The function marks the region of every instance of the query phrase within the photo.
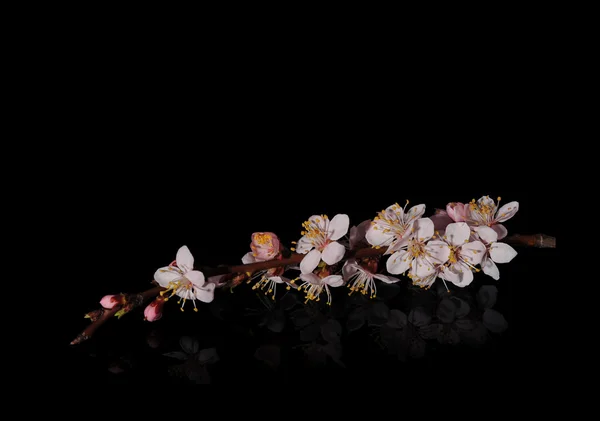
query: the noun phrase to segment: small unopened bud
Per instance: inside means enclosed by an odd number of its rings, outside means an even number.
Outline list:
[[[118,294],[116,295],[107,295],[103,297],[100,301],[100,303],[103,307],[107,309],[111,309],[116,305],[121,304],[125,304],[125,296],[122,294]]]
[[[159,296],[145,308],[144,313],[145,320],[152,322],[159,320],[162,316],[162,312],[165,300],[163,296]]]

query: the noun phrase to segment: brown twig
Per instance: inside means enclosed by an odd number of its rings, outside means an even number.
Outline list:
[[[124,306],[119,304],[110,309],[101,309],[100,311],[102,314],[77,336],[70,344],[75,345],[91,338],[95,331],[103,324],[118,312]],[[161,291],[165,289],[161,287],[155,287],[153,288],[138,294],[126,294],[128,297],[128,301],[134,305],[130,305],[129,311],[138,306],[148,299],[157,295]]]
[[[229,266],[222,266],[215,268],[200,268],[203,272],[212,274],[210,276],[218,275],[250,272],[251,273],[277,267],[297,265],[301,262],[305,255],[304,254],[292,253],[290,257],[255,263]],[[556,248],[556,238],[542,234],[528,235],[522,235],[516,234],[501,240],[504,242],[519,246],[542,248]],[[116,305],[111,309],[102,309],[102,314],[71,342],[71,345],[78,344],[90,338],[99,327],[118,312],[122,307],[122,305]],[[351,258],[360,258],[371,257],[384,254],[388,247],[376,248],[368,247],[356,250],[348,250],[341,262]],[[139,305],[146,300],[155,296],[166,288],[156,287],[138,294],[128,294],[129,302],[135,302],[136,304],[130,307],[128,311]]]

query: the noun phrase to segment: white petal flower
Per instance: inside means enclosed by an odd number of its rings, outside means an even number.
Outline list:
[[[482,270],[489,276],[496,280],[500,278],[499,270],[495,263],[506,263],[511,261],[518,253],[508,244],[497,242],[499,237],[495,229],[486,226],[474,227],[477,236],[484,244],[486,248],[485,253],[481,262]]]
[[[383,247],[388,247],[385,254],[390,254],[399,250],[398,243],[405,245],[406,241],[413,233],[412,229],[414,223],[425,213],[425,204],[415,205],[408,212],[404,212],[409,202],[407,201],[404,209],[397,203],[380,212],[371,223],[366,235],[367,241],[376,248]]]
[[[343,257],[345,253],[345,247],[336,241],[347,234],[349,226],[349,219],[347,215],[343,214],[338,214],[331,220],[325,215],[314,215],[302,224],[306,231],[302,231],[303,236],[298,242],[295,250],[299,253],[306,255],[300,264],[300,269],[303,274],[311,273],[318,266],[322,259],[326,264],[331,265],[338,263]]]
[[[509,203],[499,208],[498,207],[502,198],[498,197],[498,205],[488,196],[483,196],[476,202],[474,198],[466,207],[466,220],[469,225],[477,227],[480,226],[487,226],[492,228],[497,232],[499,241],[507,235],[507,230],[501,223],[506,221],[514,216],[519,209],[519,203],[515,201]]]
[[[427,241],[434,236],[434,228],[433,221],[428,218],[423,218],[415,221],[412,230],[412,237],[407,241],[406,249],[395,252],[387,261],[387,270],[392,274],[401,274],[406,272],[410,267],[411,271],[408,276],[417,280],[424,278],[428,278],[430,274],[434,273],[437,266],[445,263],[448,259],[450,252],[447,244],[439,241],[434,242],[430,245]]]
[[[215,283],[205,283],[205,278],[203,273],[193,269],[194,259],[187,246],[183,246],[177,251],[176,260],[166,267],[161,268],[157,270],[154,276],[155,281],[166,290],[159,293],[162,295],[172,292],[165,300],[166,301],[174,295],[184,299],[180,310],[183,311],[186,300],[192,300],[194,307],[194,311],[197,311],[195,300],[198,299],[205,302],[212,302],[214,295]],[[181,303],[180,299],[177,303]]]
[[[474,280],[473,271],[477,272],[481,271],[475,266],[481,263],[485,255],[486,249],[485,245],[479,241],[469,242],[471,232],[469,226],[463,222],[448,224],[443,239],[448,243],[450,252],[447,265],[441,271],[439,277],[446,281],[451,282],[460,287],[464,287],[470,284]]]
[[[303,282],[298,289],[306,291],[306,299],[305,304],[309,300],[313,300],[320,301],[320,295],[324,289],[327,295],[327,305],[331,305],[331,294],[328,287],[337,287],[343,285],[343,280],[342,276],[336,275],[332,275],[321,278],[313,273],[301,273],[300,278]]]
[[[351,259],[346,262],[342,270],[346,284],[350,291],[349,295],[355,292],[359,292],[365,295],[369,294],[371,298],[376,298],[377,287],[374,279],[378,279],[388,283],[395,283],[399,281],[399,279],[389,276],[371,273],[368,269],[356,263],[356,259]]]

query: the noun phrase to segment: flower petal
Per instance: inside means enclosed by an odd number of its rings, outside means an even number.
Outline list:
[[[509,245],[504,243],[494,243],[490,248],[490,255],[493,260],[497,263],[507,263],[511,261],[518,253]]]
[[[326,230],[326,221],[323,216],[319,215],[312,215],[307,221],[311,222],[319,228],[319,230],[324,231]]]
[[[371,225],[371,219],[361,222],[358,226],[354,226],[350,229],[350,233],[349,240],[351,249],[355,248],[365,237],[367,231]]]
[[[332,287],[338,287],[343,285],[344,283],[342,276],[338,275],[331,275],[322,279],[322,282]]]
[[[343,257],[346,251],[345,247],[336,241],[335,241],[328,244],[325,248],[322,253],[322,258],[328,265],[332,265],[340,261]]]
[[[307,254],[303,259],[300,264],[300,269],[303,274],[312,273],[313,270],[316,269],[321,260],[321,254],[318,250],[314,249]]]
[[[498,241],[506,237],[508,233],[508,230],[502,224],[496,223],[491,226],[491,227],[497,234],[497,241]]]
[[[374,278],[382,281],[389,284],[398,282],[401,280],[400,279],[393,277],[380,274],[374,274],[373,276]]]
[[[447,262],[449,258],[450,254],[450,248],[445,242],[437,240],[433,240],[428,242],[425,248],[426,252],[428,253],[430,262],[434,264],[443,264]]]
[[[426,208],[425,204],[420,204],[412,207],[410,209],[404,216],[404,220],[405,224],[408,224],[415,221],[419,218],[424,214]]]
[[[203,286],[205,282],[205,278],[203,273],[199,271],[194,271],[186,272],[185,277],[196,287],[201,287]]]
[[[423,218],[417,220],[414,225],[415,232],[415,236],[420,242],[424,242],[430,239],[434,234],[434,225],[433,221],[429,218]]]
[[[369,244],[376,246],[385,246],[390,245],[394,238],[392,234],[388,233],[384,233],[383,229],[376,221],[374,225],[373,223],[368,229],[365,237]]]
[[[423,257],[419,257],[412,260],[411,267],[411,272],[412,276],[420,279],[425,278],[434,273],[434,268],[428,260]]]
[[[305,254],[309,252],[314,246],[311,241],[307,236],[303,236],[298,242],[296,248],[296,252],[301,254]]]
[[[269,277],[268,280],[280,284],[284,282],[282,278],[278,276],[272,276],[274,277]]]
[[[348,215],[344,214],[338,214],[329,222],[328,229],[328,237],[332,240],[337,240],[347,234],[349,227],[349,219]]]
[[[404,250],[392,254],[386,263],[387,271],[391,274],[402,274],[408,270],[412,262],[413,258],[412,254]]]
[[[195,288],[195,294],[197,299],[204,302],[208,303],[213,301],[214,295],[215,284],[213,283],[208,283],[203,286],[204,287],[199,288]]]
[[[461,222],[449,224],[446,228],[444,238],[446,238],[451,245],[455,246],[461,246],[469,239],[470,235],[470,228],[465,222]]]
[[[449,224],[454,222],[447,213],[446,211],[439,211],[439,212],[435,214],[430,217],[434,224],[434,229],[441,232],[444,231]]]
[[[388,255],[406,248],[408,246],[410,238],[411,238],[410,234],[410,230],[407,230],[406,234],[405,232],[406,237],[398,239],[398,238],[393,242],[391,246],[387,249],[384,255]]]
[[[460,287],[464,287],[468,285],[472,282],[474,278],[473,274],[468,266],[461,262],[459,262],[447,268],[446,268],[441,272],[439,276],[447,281],[452,283]]]
[[[489,244],[497,241],[498,239],[498,235],[495,230],[489,227],[485,226],[482,226],[478,227],[474,227],[474,229],[480,238],[484,243]]]
[[[478,241],[474,241],[463,245],[460,249],[460,255],[462,259],[466,260],[469,264],[474,265],[480,264],[486,252],[486,247],[482,242]]]
[[[157,270],[154,275],[154,280],[162,287],[167,287],[169,283],[178,279],[182,277],[182,275],[174,270],[173,270],[168,267],[164,267]]]
[[[496,280],[499,280],[500,276],[498,267],[497,266],[491,258],[487,255],[483,258],[483,259],[481,263],[481,267],[484,273],[489,276]]]
[[[315,274],[311,272],[312,273],[302,273],[301,272],[300,277],[303,282],[307,282],[314,285],[322,285],[322,280]]]
[[[244,264],[248,264],[253,263],[256,261],[255,257],[254,257],[252,252],[248,252],[242,257],[242,261]]]
[[[192,255],[187,246],[183,245],[178,251],[176,257],[177,266],[185,272],[191,271],[193,269],[194,259]]]
[[[350,279],[359,269],[357,265],[356,264],[356,260],[354,259],[350,259],[345,262],[345,263],[342,269],[342,273],[344,278],[346,281]]]
[[[513,201],[501,207],[497,212],[495,222],[504,222],[513,217],[519,209],[519,202]]]

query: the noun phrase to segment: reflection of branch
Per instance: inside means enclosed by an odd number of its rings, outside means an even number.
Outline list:
[[[118,312],[123,306],[119,304],[110,309],[100,309],[101,314],[99,318],[94,321],[75,338],[71,343],[71,345],[76,345],[90,338],[96,330],[98,328],[104,323]],[[140,305],[146,300],[155,296],[161,291],[165,289],[161,287],[156,287],[138,294],[127,294],[128,298],[127,300],[130,306],[129,311]]]
[[[216,268],[202,267],[199,269],[209,276],[243,273],[247,272],[252,273],[273,268],[285,266],[297,265],[301,262],[305,255],[304,254],[292,253],[289,257],[267,261],[247,264],[228,266],[220,266]],[[530,235],[522,235],[516,234],[503,239],[504,242],[519,246],[542,248],[556,248],[556,238],[542,234]],[[78,344],[90,338],[96,330],[100,326],[119,311],[124,306],[120,305],[116,305],[111,309],[102,309],[96,313],[101,314],[98,319],[94,321],[70,343],[72,345]],[[341,262],[351,258],[363,258],[383,255],[388,247],[374,248],[369,247],[356,250],[348,250]],[[140,305],[146,300],[155,296],[161,291],[166,288],[156,287],[138,294],[128,294],[129,309],[128,307],[127,312]]]

